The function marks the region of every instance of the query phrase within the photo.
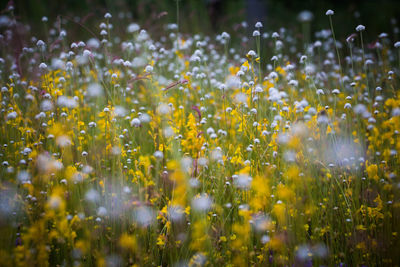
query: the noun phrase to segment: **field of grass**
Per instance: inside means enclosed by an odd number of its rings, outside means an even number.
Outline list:
[[[215,36],[181,34],[177,24],[160,25],[163,34],[147,31],[126,17],[107,14],[98,20],[97,28],[81,28],[93,36],[86,40],[70,40],[68,28],[73,22],[62,18],[43,18],[46,37],[41,40],[26,31],[26,26],[17,21],[10,9],[0,40],[1,109],[0,128],[0,266],[398,266],[400,261],[400,90],[400,41],[392,39],[395,26],[371,40],[362,37],[369,30],[361,25],[352,26],[354,33],[346,38],[334,35],[335,13],[330,11],[315,16],[326,16],[326,27],[312,34],[305,31],[298,33],[282,28],[274,32],[263,31],[263,24],[249,25],[244,24]],[[119,20],[124,20],[124,29],[112,27]]]

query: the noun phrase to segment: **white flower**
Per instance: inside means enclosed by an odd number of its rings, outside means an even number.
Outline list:
[[[247,56],[251,57],[255,57],[256,56],[256,52],[254,50],[250,50],[247,54]]]
[[[371,59],[367,59],[365,62],[365,65],[369,65],[373,64],[373,61]]]
[[[39,66],[39,68],[43,70],[47,69],[47,65],[45,63],[41,63]]]
[[[131,126],[138,127],[140,126],[141,122],[138,118],[135,118],[130,122]]]
[[[321,47],[322,46],[322,42],[318,40],[318,42],[317,40],[314,44],[314,47]]]
[[[173,128],[168,126],[169,127],[164,128],[163,131],[165,137],[168,138],[173,136],[174,135],[174,131]]]
[[[356,31],[360,32],[365,30],[365,26],[363,25],[359,25],[356,27]]]
[[[120,106],[115,106],[114,112],[117,117],[121,117],[125,116],[127,111],[126,110],[124,107]]]
[[[207,134],[210,135],[213,133],[215,133],[215,130],[211,127],[210,126],[207,130]]]
[[[263,25],[261,22],[257,22],[255,25],[256,28],[260,28],[264,26]]]
[[[49,200],[48,199],[48,203],[50,207],[50,208],[54,209],[58,209],[60,206],[62,202],[62,199],[58,196],[51,196]]]
[[[73,99],[75,98],[64,96],[59,96],[57,100],[57,105],[63,107],[71,108],[75,108],[77,106],[77,102]]]
[[[91,189],[87,191],[85,195],[85,199],[90,202],[98,202],[100,199],[100,195],[95,189]]]
[[[287,83],[290,85],[294,86],[298,86],[298,81],[296,80],[291,80]]]
[[[139,25],[135,23],[130,23],[132,24],[129,24],[127,28],[127,32],[132,33],[137,31],[141,28],[140,27]]]
[[[103,95],[103,90],[102,86],[98,83],[93,83],[89,85],[87,89],[87,96],[90,97],[98,97],[102,95]]]
[[[42,101],[40,106],[42,111],[47,112],[45,111],[49,111],[53,109],[53,103],[49,100],[46,100]]]
[[[100,47],[100,43],[98,39],[94,38],[92,38],[88,40],[87,43],[88,48],[95,49],[99,48]],[[83,41],[82,43],[84,44]]]
[[[253,178],[246,174],[240,174],[238,175],[234,175],[232,176],[235,186],[240,189],[245,190],[249,189],[250,186]]]
[[[260,32],[258,30],[254,30],[256,31],[253,31],[253,37],[260,36]]]
[[[221,35],[222,38],[225,39],[229,39],[230,37],[230,36],[227,32],[223,32]]]
[[[64,147],[69,146],[71,145],[71,141],[69,137],[65,135],[61,135],[56,138],[56,144],[60,146],[60,147]]]
[[[241,70],[239,70],[236,75],[239,77],[244,75],[244,72]]]
[[[12,112],[7,114],[6,118],[7,120],[11,120],[16,119],[17,115],[18,114],[14,111]]]
[[[257,93],[262,93],[263,92],[263,88],[260,86],[256,86],[255,91]]]
[[[400,108],[394,108],[392,111],[392,115],[393,117],[400,116]]]
[[[140,226],[145,227],[149,226],[150,225],[154,222],[155,218],[155,214],[153,210],[152,209],[145,206],[141,206],[137,208],[136,208],[134,212],[134,219]]]
[[[180,162],[181,164],[182,170],[184,170],[186,172],[190,172],[191,168],[193,165],[193,159],[190,157],[186,156],[182,158]]]
[[[173,221],[179,221],[184,218],[185,211],[181,206],[177,205],[171,205],[173,206],[169,206],[167,212],[168,210],[168,217]]]
[[[58,58],[52,58],[51,63],[52,68],[55,69],[59,69],[63,70],[65,69],[65,65],[64,61]]]
[[[162,115],[166,115],[171,111],[170,107],[166,104],[165,103],[161,103],[157,108],[157,112]]]
[[[193,209],[197,211],[202,212],[206,211],[210,209],[212,204],[212,200],[211,199],[207,194],[203,193],[203,194],[197,196],[192,199],[192,205]]]
[[[171,30],[175,30],[178,29],[178,25],[174,23],[169,24],[167,25],[167,29]]]
[[[354,112],[357,114],[362,114],[368,111],[367,110],[367,109],[365,105],[361,104],[357,104],[354,108]]]
[[[148,113],[144,113],[140,115],[139,118],[140,122],[143,123],[147,123],[151,121],[151,119],[150,115],[146,114]]]
[[[300,12],[298,16],[298,20],[301,22],[308,22],[312,20],[314,16],[310,11],[306,10],[305,10],[301,12]]]
[[[384,32],[380,34],[379,33],[379,38],[384,38],[388,37],[388,34]]]
[[[147,73],[151,73],[153,71],[153,67],[151,65],[147,65],[149,66],[146,66],[145,71]]]
[[[395,48],[400,48],[400,41],[397,41],[394,45]]]
[[[40,40],[38,40],[36,44],[38,47],[44,47],[45,45],[44,41]]]
[[[99,216],[103,216],[107,215],[107,209],[105,207],[101,206],[100,206],[97,211],[97,215]]]
[[[85,49],[83,52],[83,55],[87,57],[91,56],[92,54],[93,53],[89,50]]]
[[[270,237],[267,235],[263,235],[261,238],[261,242],[262,244],[266,244],[266,243],[270,242]]]
[[[330,16],[334,15],[334,11],[330,9],[326,11],[326,15],[329,16]]]
[[[112,15],[110,13],[106,13],[104,16],[104,18],[108,19],[112,18]]]
[[[30,176],[29,172],[28,172],[24,170],[20,171],[17,175],[17,179],[22,183],[26,183],[30,181]]]
[[[246,94],[242,93],[237,93],[239,94],[236,94],[234,99],[235,101],[235,102],[239,103],[243,103],[247,102],[247,98]]]
[[[163,159],[163,152],[158,150],[159,151],[154,152],[153,156],[158,159]]]

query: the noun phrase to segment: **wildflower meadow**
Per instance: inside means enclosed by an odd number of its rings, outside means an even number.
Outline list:
[[[350,36],[335,36],[335,14],[333,10],[314,15],[325,19],[326,23],[316,32],[298,32],[285,28],[266,30],[262,21],[251,25],[245,22],[216,35],[180,32],[180,24],[189,23],[182,18],[176,23],[161,24],[162,32],[151,32],[137,23],[123,11],[119,14],[106,13],[96,18],[97,26],[88,28],[82,22],[79,27],[90,36],[82,40],[69,35],[69,28],[74,22],[64,17],[43,17],[41,24],[46,38],[38,38],[33,30],[24,35],[18,34],[29,26],[19,22],[10,5],[1,18],[0,53],[1,96],[0,131],[0,266],[339,266],[400,266],[400,252],[400,40],[390,27],[374,38],[367,39],[368,28],[362,25],[350,25]],[[302,13],[299,23],[307,23],[310,14]]]

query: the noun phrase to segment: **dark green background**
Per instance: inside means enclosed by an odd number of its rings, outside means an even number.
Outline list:
[[[344,40],[354,29],[359,24],[364,24],[367,28],[366,35],[371,41],[381,32],[388,32],[394,40],[397,36],[393,36],[394,25],[391,24],[391,18],[400,18],[400,0],[394,0],[352,0],[348,1],[342,0],[321,0],[317,1],[307,0],[298,1],[282,0],[264,0],[266,17],[263,19],[265,30],[274,31],[283,26],[301,32],[301,26],[297,20],[297,16],[300,11],[307,9],[314,13],[314,19],[311,25],[313,31],[329,27],[329,22],[325,14],[326,9],[333,9],[335,13],[334,20],[335,28],[338,38]],[[99,19],[107,12],[111,12],[115,18],[120,11],[130,11],[134,20],[140,23],[143,27],[156,32],[163,30],[162,25],[168,22],[176,22],[176,0],[61,0],[19,0],[14,1],[15,13],[19,20],[30,24],[37,35],[43,34],[44,29],[40,18],[47,15],[52,23],[56,20],[57,15],[62,15],[71,19],[75,16],[88,16],[84,23],[88,27],[98,26]],[[232,25],[246,19],[246,5],[244,0],[221,0],[219,5],[214,6],[210,4],[214,0],[180,0],[180,25],[181,31],[194,33],[199,32],[204,32],[208,33],[225,31],[232,32]],[[81,26],[76,25],[69,34],[88,34]],[[126,21],[113,20],[114,26],[119,27],[125,26]],[[3,15],[8,1],[0,0]],[[160,12],[167,12],[168,14],[158,18]],[[360,15],[357,19],[354,15],[356,10]]]

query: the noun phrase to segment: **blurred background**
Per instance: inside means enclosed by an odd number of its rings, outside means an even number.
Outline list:
[[[329,28],[329,21],[325,14],[327,9],[335,10],[334,24],[338,39],[344,40],[348,35],[355,31],[354,28],[359,24],[365,25],[367,29],[366,34],[372,40],[381,32],[386,32],[394,38],[398,34],[395,29],[398,24],[397,18],[400,14],[400,0],[394,0],[289,0],[61,0],[14,0],[13,4],[15,8],[15,14],[20,21],[30,24],[35,34],[39,35],[45,31],[41,22],[42,15],[49,17],[50,22],[54,22],[59,14],[67,19],[75,22],[76,26],[75,33],[79,35],[87,34],[87,31],[82,29],[82,24],[89,28],[93,26],[98,27],[99,19],[103,17],[105,12],[110,12],[115,18],[119,16],[138,22],[145,29],[155,32],[163,30],[162,26],[166,23],[175,23],[177,19],[177,10],[179,10],[180,32],[190,32],[219,33],[223,31],[232,32],[236,24],[246,21],[250,24],[249,30],[253,31],[253,26],[256,21],[262,21],[264,25],[264,31],[276,31],[281,27],[285,27],[294,31],[300,32],[301,26],[299,14],[306,9],[312,13],[302,13],[304,18],[310,20],[311,32],[325,28]],[[0,0],[1,4],[2,15],[6,13],[6,7],[13,1]],[[113,20],[114,27],[124,26],[124,20]],[[126,11],[128,11],[130,18],[126,18]]]

